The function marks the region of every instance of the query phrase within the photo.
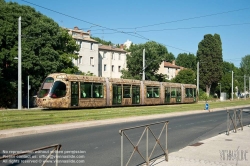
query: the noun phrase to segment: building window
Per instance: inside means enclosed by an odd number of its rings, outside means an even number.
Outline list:
[[[106,57],[107,52],[104,52],[103,54],[103,58],[107,58]]]
[[[121,70],[121,66],[118,66],[118,72],[122,71]]]
[[[106,71],[106,64],[104,64],[104,71]]]
[[[92,57],[90,57],[90,65],[94,66],[94,58]]]
[[[118,59],[121,60],[121,53],[118,54]]]
[[[79,56],[79,64],[82,64],[82,56]]]
[[[115,60],[115,57],[113,52],[112,55],[112,60]]]
[[[168,69],[168,74],[169,72],[169,67]]]
[[[114,65],[112,65],[112,73],[114,70]]]
[[[93,43],[90,43],[90,50],[93,50]]]

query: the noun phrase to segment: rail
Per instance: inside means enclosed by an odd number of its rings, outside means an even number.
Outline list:
[[[236,133],[238,128],[240,127],[242,131],[243,130],[242,117],[242,109],[238,109],[230,110],[227,109],[227,129],[226,134],[229,135],[229,132],[231,128],[232,123],[233,125],[233,132],[235,132]],[[239,123],[239,127],[238,125]]]
[[[56,166],[58,166],[58,152],[61,148],[62,145],[60,144],[54,144],[56,145],[52,145],[39,148],[26,151],[19,153],[12,154],[10,155],[6,155],[0,158],[0,160],[3,160],[11,158],[18,156],[24,155],[36,152],[37,151],[39,151],[51,148],[55,147],[54,148],[54,149],[50,151],[50,153],[47,157],[43,162],[41,166],[44,166],[49,158],[50,158],[54,151],[56,154],[56,160],[55,162]]]
[[[168,161],[168,157],[167,140],[167,128],[169,121],[160,121],[162,122],[158,122],[144,125],[128,128],[123,129],[119,130],[119,134],[121,135],[121,166],[123,166],[124,162],[123,159],[123,149],[124,149],[123,145],[124,135],[133,147],[133,151],[129,158],[129,159],[126,164],[126,166],[128,165],[136,151],[139,155],[140,155],[146,165],[149,166],[150,162],[151,161],[155,160],[157,159],[155,158],[151,160],[152,159],[151,158],[155,149],[158,144],[164,153],[163,155],[165,155],[165,160]],[[125,132],[125,131],[139,128],[143,128],[144,126],[144,129],[136,145],[132,143],[131,139],[128,136]],[[142,139],[145,133],[146,133],[146,156],[143,156],[138,147],[140,142]],[[158,137],[157,138],[151,129],[150,126],[156,125],[157,124],[164,124]],[[148,146],[149,144],[148,138],[149,132],[151,133],[155,140],[155,144],[150,154],[150,156],[148,152],[149,152]],[[166,135],[165,144],[166,148],[164,149],[162,145],[161,146],[160,138],[165,128],[166,130]],[[156,157],[159,158],[160,156]]]

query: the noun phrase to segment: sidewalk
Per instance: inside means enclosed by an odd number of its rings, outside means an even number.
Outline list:
[[[243,131],[239,130],[235,133],[231,131],[229,135],[227,135],[224,133],[214,137],[201,141],[202,144],[195,146],[188,146],[176,152],[170,153],[168,159],[170,161],[166,162],[163,157],[159,159],[152,165],[159,166],[250,166],[250,125],[244,126]]]

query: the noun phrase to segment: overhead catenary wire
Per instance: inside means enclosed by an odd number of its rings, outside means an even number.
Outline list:
[[[150,39],[139,34],[137,33],[140,31],[134,32],[134,33],[117,30],[119,28],[113,29],[115,28],[110,28],[100,25],[84,20],[70,15],[47,8],[30,2],[25,0],[20,0],[25,2],[41,8],[54,12],[58,14],[63,15],[70,18],[87,23],[93,26],[90,27],[98,27],[103,28],[100,30],[109,30],[117,32],[115,33],[120,33],[125,34],[139,38],[149,41],[154,41]],[[131,29],[136,29],[140,28],[153,26],[170,23],[178,22],[183,21],[200,18],[205,17],[213,16],[215,15],[224,14],[232,12],[236,12],[238,11],[250,9],[250,7],[245,8],[239,9],[223,12],[206,15],[194,17],[188,18],[172,21],[161,23],[153,24],[145,26],[142,26],[133,28]],[[192,51],[190,51],[179,48],[169,45],[163,44],[163,45],[176,49],[186,52],[194,54]],[[250,23],[244,23],[246,24],[250,24]],[[106,33],[101,33],[104,34]]]

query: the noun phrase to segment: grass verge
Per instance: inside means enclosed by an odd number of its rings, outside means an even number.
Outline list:
[[[26,127],[47,125],[54,124],[60,124],[74,122],[80,122],[94,120],[108,119],[126,117],[138,116],[158,114],[163,114],[173,112],[180,112],[194,110],[203,110],[206,103],[203,102],[192,104],[170,105],[147,106],[133,107],[117,107],[111,108],[89,109],[67,110],[42,110],[34,109],[26,110],[28,109],[20,110],[1,110],[0,113],[1,118],[0,121],[0,130],[16,128]],[[209,102],[209,109],[222,108],[249,105],[250,99],[245,100],[240,100],[217,102]]]

